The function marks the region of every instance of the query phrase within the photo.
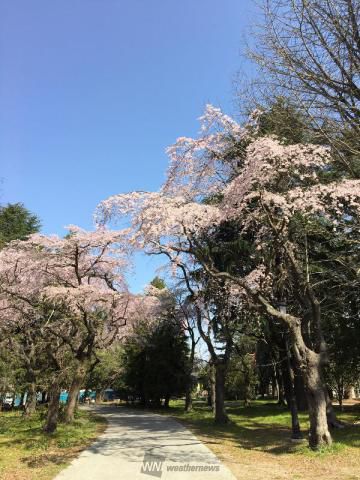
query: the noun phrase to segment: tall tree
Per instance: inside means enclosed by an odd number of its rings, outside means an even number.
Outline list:
[[[124,343],[123,366],[123,379],[129,394],[135,397],[139,397],[145,406],[160,406],[163,398],[167,407],[171,396],[184,394],[187,386],[189,373],[188,362],[188,347],[185,335],[181,325],[175,317],[164,318],[150,320],[148,319],[140,321],[134,328],[133,335],[129,336]]]

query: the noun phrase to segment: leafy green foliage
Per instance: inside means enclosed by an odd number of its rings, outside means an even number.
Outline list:
[[[226,382],[226,391],[228,399],[244,400],[245,404],[248,404],[250,400],[255,399],[255,387],[258,381],[257,374],[255,367],[255,362],[254,355],[250,354],[246,354],[242,356],[235,356],[231,359],[229,364]]]
[[[89,374],[86,383],[87,389],[93,389],[91,390],[101,391],[107,388],[112,388],[119,391],[119,377],[121,374],[123,368],[122,363],[122,357],[123,351],[120,345],[113,345],[110,349],[98,352],[97,355],[99,361]]]
[[[157,276],[150,282],[150,286],[151,285],[156,288],[160,290],[162,290],[166,288],[166,284],[165,281],[161,278]]]
[[[159,405],[162,398],[179,395],[185,392],[189,374],[188,357],[188,348],[186,337],[179,324],[173,319],[165,318],[155,324],[149,325],[145,321],[140,323],[135,327],[133,336],[127,339],[124,348],[123,358],[124,366],[122,377],[129,395],[138,398],[146,405]]]

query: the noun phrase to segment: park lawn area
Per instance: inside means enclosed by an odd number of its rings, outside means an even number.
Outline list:
[[[24,419],[20,412],[0,412],[0,480],[50,480],[99,435],[106,427],[106,421],[86,411],[78,411],[73,425],[59,424],[58,429],[54,434],[48,435],[42,432],[43,418],[43,413],[40,409],[31,419]]]
[[[174,417],[195,433],[231,470],[238,479],[245,480],[341,480],[360,480],[360,406],[344,406],[344,412],[337,412],[339,418],[348,424],[344,429],[333,431],[334,445],[326,451],[314,452],[309,450],[306,441],[301,444],[296,444],[290,441],[290,415],[286,408],[270,402],[256,401],[249,407],[243,407],[240,402],[227,402],[227,410],[231,420],[230,424],[223,426],[214,425],[210,410],[204,402],[195,402],[193,411],[187,414],[183,410],[184,401],[173,401],[167,414]],[[306,438],[308,424],[307,413],[300,413],[301,425]]]

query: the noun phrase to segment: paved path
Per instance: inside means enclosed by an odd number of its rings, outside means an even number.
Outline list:
[[[159,478],[166,480],[236,480],[231,473],[206,446],[199,441],[192,433],[173,419],[152,413],[108,406],[94,407],[95,412],[105,417],[108,422],[108,426],[104,434],[100,436],[94,444],[83,452],[72,464],[58,475],[55,480],[149,480]]]

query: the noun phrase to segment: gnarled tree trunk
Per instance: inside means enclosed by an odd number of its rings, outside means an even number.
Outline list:
[[[74,419],[75,412],[81,387],[84,381],[86,371],[85,366],[81,361],[77,367],[70,387],[69,392],[65,413],[65,423],[72,423]]]
[[[326,357],[326,347],[322,337],[320,329],[318,330],[319,354],[307,346],[302,335],[301,324],[301,320],[293,317],[288,325],[292,341],[292,346],[296,362],[301,370],[303,375],[304,383],[308,406],[310,426],[309,435],[309,447],[315,450],[332,444],[332,439],[329,431],[327,419],[327,405],[322,378],[322,369],[324,361]]]
[[[47,433],[52,433],[56,430],[58,421],[59,410],[60,400],[60,386],[56,380],[51,386],[49,390],[49,403],[48,408],[47,419],[43,429]]]
[[[35,413],[36,409],[37,398],[36,391],[36,385],[34,381],[29,384],[24,411],[24,415],[25,417],[29,417]]]
[[[308,404],[310,425],[309,438],[309,444],[312,449],[317,449],[323,446],[327,446],[332,444],[332,439],[328,428],[327,415],[327,403],[322,381],[321,362],[321,355],[311,351],[307,350],[306,355],[306,361],[304,370],[304,380]]]

